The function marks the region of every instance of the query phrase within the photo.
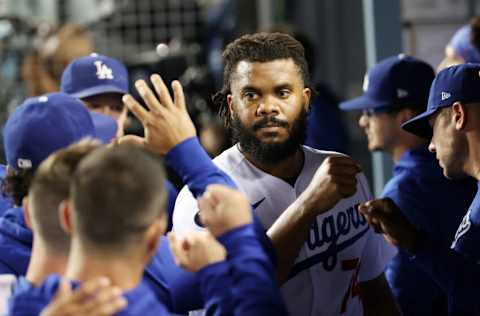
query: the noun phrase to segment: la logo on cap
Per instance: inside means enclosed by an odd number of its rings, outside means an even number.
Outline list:
[[[100,79],[102,80],[107,79],[114,79],[113,72],[113,70],[103,63],[103,62],[99,60],[94,62],[95,65],[97,70],[96,74],[99,80]]]
[[[447,92],[441,92],[441,99],[442,101],[447,99],[451,97],[451,94]]]

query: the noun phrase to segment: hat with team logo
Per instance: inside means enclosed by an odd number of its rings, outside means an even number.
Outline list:
[[[106,93],[117,93],[124,94],[128,93],[128,72],[125,66],[119,60],[94,53],[93,54],[75,59],[67,66],[62,75],[60,87],[61,91],[71,95],[77,98],[83,98]]]
[[[80,101],[64,93],[52,93],[43,96],[30,98],[17,108],[8,119],[3,131],[4,145],[7,163],[16,170],[23,169],[34,169],[53,152],[78,141],[85,137],[97,137],[92,116]]]
[[[425,62],[410,56],[401,54],[387,58],[381,61],[368,71],[364,78],[363,88],[364,94],[357,98],[341,103],[339,107],[343,110],[364,110],[368,109],[381,110],[386,110],[394,108],[400,108],[405,105],[416,106],[424,106],[427,104],[429,89],[434,77],[434,71],[432,67]]]
[[[441,108],[448,107],[457,102],[469,103],[480,102],[480,95],[479,91],[480,83],[480,64],[475,64],[471,63],[452,66],[445,69],[438,73],[432,84],[429,96],[427,110],[423,113],[402,124],[403,129],[424,138],[429,139],[432,137],[432,128],[427,120]]]

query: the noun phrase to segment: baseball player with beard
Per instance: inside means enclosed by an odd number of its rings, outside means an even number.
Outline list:
[[[302,45],[290,36],[278,33],[260,33],[243,36],[227,46],[224,53],[225,67],[223,89],[213,98],[223,113],[227,125],[232,129],[236,144],[213,161],[234,180],[240,189],[246,194],[272,240],[279,257],[278,273],[280,281],[285,282],[281,288],[291,315],[397,315],[398,311],[383,273],[386,265],[395,252],[380,235],[375,235],[357,209],[358,205],[372,198],[365,175],[351,171],[359,167],[349,157],[336,153],[315,150],[302,145],[306,118],[311,92],[308,87],[309,76]],[[316,204],[318,216],[306,221],[302,216],[302,207],[295,209],[295,201],[307,187],[316,172],[328,164],[336,166],[336,173],[329,177],[353,175],[349,177],[343,177],[342,181],[356,184],[356,191],[343,196],[351,196],[338,201],[329,197],[327,192],[335,190],[334,186],[320,189],[325,190],[325,200]],[[201,216],[195,199],[186,187],[179,193],[174,212],[174,231],[187,231],[191,229],[202,229]],[[276,231],[289,232],[278,235]]]

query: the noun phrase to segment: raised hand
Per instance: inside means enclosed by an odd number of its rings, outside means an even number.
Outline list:
[[[158,98],[143,80],[139,80],[134,83],[137,90],[147,106],[148,110],[143,107],[130,95],[124,95],[123,101],[129,110],[137,117],[144,127],[145,133],[145,137],[141,138],[137,136],[128,135],[120,138],[118,143],[127,142],[134,143],[145,146],[154,152],[164,155],[175,146],[185,140],[196,135],[196,131],[192,121],[187,111],[183,89],[180,83],[176,80],[172,82],[173,98],[158,73],[151,76],[152,84],[158,96]]]
[[[200,210],[200,218],[205,227],[215,236],[219,236],[233,229],[252,222],[252,211],[249,202],[244,194],[237,190],[221,185],[209,185],[202,197],[198,198],[198,203]]]
[[[170,246],[176,262],[179,266],[191,272],[196,272],[209,265],[226,260],[226,250],[223,245],[221,245],[209,231],[194,231],[185,235],[179,236],[174,232],[170,232],[168,235]]]
[[[329,210],[335,206],[341,199],[349,197],[355,194],[357,186],[357,181],[356,176],[361,170],[360,166],[352,159],[347,156],[339,156],[331,156],[325,159],[314,175],[310,183],[302,194],[307,197],[310,203],[313,203],[314,207],[311,208],[320,214]]]
[[[40,316],[106,316],[113,315],[122,310],[127,306],[127,300],[123,298],[121,290],[117,287],[113,287],[108,279],[104,278],[98,278],[84,283],[79,289],[72,291],[70,282],[63,280],[61,281],[54,299],[42,311]]]
[[[394,245],[402,248],[411,253],[415,253],[416,246],[420,238],[420,234],[416,228],[408,220],[402,213],[391,199],[386,198],[384,199],[378,199],[364,203],[359,206],[359,210],[365,217],[374,230],[378,233],[382,233],[388,241]]]

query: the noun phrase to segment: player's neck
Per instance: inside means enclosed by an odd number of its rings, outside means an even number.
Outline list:
[[[38,286],[45,280],[47,276],[51,274],[55,274],[64,275],[66,269],[68,258],[68,251],[63,254],[61,254],[55,251],[49,251],[45,245],[40,241],[34,241],[32,251],[31,257],[27,271],[26,275],[26,279],[34,285]]]
[[[144,264],[135,259],[135,256],[125,255],[125,252],[116,252],[116,254],[107,254],[101,251],[83,248],[78,243],[72,241],[72,245],[65,276],[70,279],[82,282],[101,276],[109,278],[113,285],[120,287],[123,290],[129,290],[137,287],[142,279]]]
[[[273,164],[267,164],[256,160],[246,153],[244,154],[248,161],[255,165],[259,169],[273,176],[284,179],[288,179],[297,178],[301,171],[303,167],[304,161],[304,151],[300,148],[291,155],[280,161]]]

